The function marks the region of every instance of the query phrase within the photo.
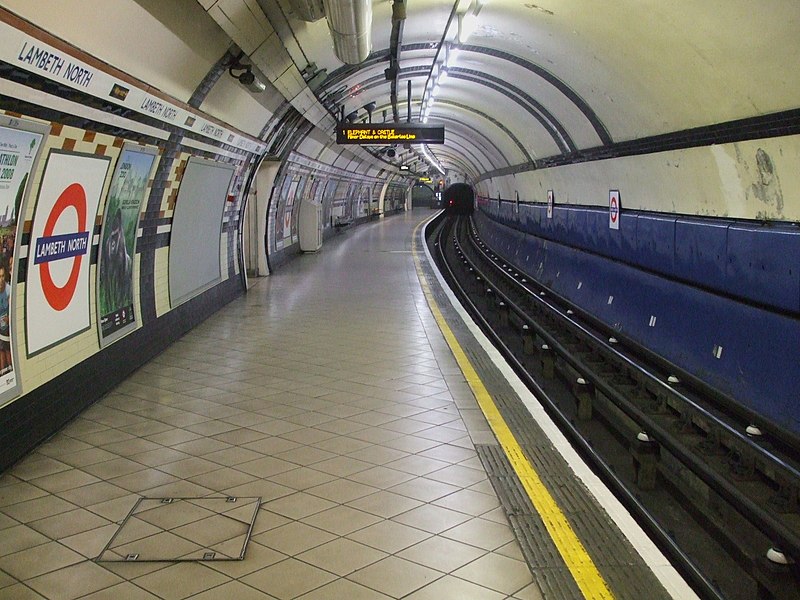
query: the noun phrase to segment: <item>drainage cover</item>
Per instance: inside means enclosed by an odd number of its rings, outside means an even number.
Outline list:
[[[140,498],[96,560],[103,562],[109,561],[132,562],[165,561],[211,561],[242,560],[244,555],[261,502],[261,498],[209,497],[203,498]]]

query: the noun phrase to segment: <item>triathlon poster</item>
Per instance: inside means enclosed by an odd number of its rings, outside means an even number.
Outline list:
[[[47,132],[50,127],[23,120],[0,116],[0,390],[0,406],[18,392],[18,382],[14,366],[16,361],[14,335],[12,328],[14,301],[14,281],[12,276],[17,243],[17,224],[24,198],[30,186],[30,181]]]
[[[287,173],[283,177],[279,195],[273,199],[275,206],[275,235],[276,249],[281,250],[284,246],[284,218],[288,191],[292,178],[291,174]]]
[[[292,178],[292,181],[288,191],[284,213],[283,236],[284,239],[288,239],[290,244],[292,241],[292,215],[295,197],[298,185],[301,180],[300,178],[296,179]]]
[[[151,172],[156,156],[156,150],[132,145],[125,145],[119,157],[106,204],[98,254],[97,281],[97,303],[100,343],[102,347],[125,335],[136,328],[134,308],[133,269],[137,232],[141,207],[147,191]]]
[[[30,356],[56,345],[90,328],[90,298],[89,287],[90,261],[93,233],[98,208],[111,158],[51,150],[48,156],[35,208],[28,255],[25,312],[27,351]]]

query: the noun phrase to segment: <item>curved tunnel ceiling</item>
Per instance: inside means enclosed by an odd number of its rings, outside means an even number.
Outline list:
[[[667,6],[663,3],[620,0],[600,6],[590,0],[557,1],[463,0],[408,0],[399,56],[398,115],[406,120],[407,81],[411,82],[412,120],[422,118],[421,105],[434,61],[448,58],[448,74],[429,113],[429,122],[445,124],[448,141],[443,148],[430,147],[445,167],[477,177],[581,151],[796,108],[800,87],[799,78],[788,76],[784,69],[800,51],[800,3],[774,0],[755,6],[743,0],[702,0]],[[336,116],[358,110],[359,120],[366,120],[365,104],[376,102],[373,121],[391,120],[390,84],[383,72],[389,65],[392,1],[375,1],[372,28],[373,50],[361,65],[344,65],[332,54],[330,38],[319,24],[296,19],[288,1],[284,9],[294,38],[306,58],[329,73],[316,93]],[[459,41],[459,23],[476,12],[474,33]]]
[[[34,3],[24,0],[3,0],[3,4],[85,51],[183,101],[189,101],[206,74],[218,70],[221,56],[241,56],[268,85],[267,93],[251,94],[230,76],[217,79],[200,108],[247,133],[264,139],[274,155],[293,149],[307,156],[341,165],[359,164],[359,170],[399,172],[400,164],[420,156],[421,150],[398,147],[394,159],[382,148],[337,147],[333,142],[338,117],[358,110],[360,120],[367,116],[362,106],[375,102],[374,120],[392,119],[391,88],[396,83],[398,118],[406,119],[406,86],[411,83],[411,115],[416,121],[446,58],[448,75],[428,113],[429,122],[445,124],[447,144],[429,149],[448,167],[479,181],[549,167],[688,146],[694,134],[706,145],[800,133],[800,80],[793,65],[800,50],[800,3],[795,0],[688,0],[678,3],[632,0],[406,0],[399,11],[395,0],[372,1],[371,52],[360,64],[344,64],[336,55],[327,19],[301,20],[318,16],[319,0],[130,0],[108,14],[101,0],[50,0]],[[397,56],[397,77],[390,82],[384,72]],[[352,0],[331,0],[327,3],[345,11]],[[459,37],[462,24],[473,21],[473,33]],[[751,138],[746,130],[756,119],[760,128]],[[54,4],[72,7],[68,10],[47,10]],[[391,16],[405,16],[401,29]],[[315,78],[311,65],[324,70]]]

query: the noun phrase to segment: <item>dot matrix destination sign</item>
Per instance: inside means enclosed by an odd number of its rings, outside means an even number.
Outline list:
[[[444,144],[444,126],[425,125],[417,123],[404,124],[400,123],[382,124],[338,124],[337,129],[337,144],[364,145],[382,145],[394,143],[431,144]]]

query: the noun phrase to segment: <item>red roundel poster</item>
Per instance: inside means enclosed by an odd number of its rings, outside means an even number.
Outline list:
[[[32,355],[58,344],[90,327],[90,260],[97,212],[110,162],[110,158],[50,150],[40,187],[34,215],[28,254],[25,313],[27,352]]]

